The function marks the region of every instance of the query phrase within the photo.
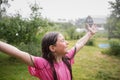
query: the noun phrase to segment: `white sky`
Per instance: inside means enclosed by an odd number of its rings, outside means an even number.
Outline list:
[[[109,5],[108,1],[115,1],[113,0],[36,0],[36,2],[44,9],[41,12],[43,17],[47,17],[49,19],[53,20],[57,20],[58,18],[65,19],[76,19],[86,17],[89,15],[94,16],[106,16],[110,14],[110,8],[109,10],[110,4]],[[15,0],[11,2],[10,1],[11,6],[8,10],[8,12],[14,14],[18,11],[24,16],[22,17],[28,17],[28,16],[30,12],[29,4],[30,6],[30,4],[35,2],[35,0]]]

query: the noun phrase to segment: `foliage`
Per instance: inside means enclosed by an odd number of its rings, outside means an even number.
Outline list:
[[[0,21],[1,19],[6,13],[6,8],[11,6],[10,5],[8,2],[8,0],[0,0]]]
[[[20,46],[17,45],[19,49],[29,53],[30,54],[37,56],[41,56],[41,51],[40,47],[41,49],[41,44],[40,44],[33,42],[28,43],[30,44],[26,44],[22,43],[18,45]]]
[[[115,2],[109,1],[110,5],[111,3],[111,8],[113,8],[112,12],[112,16],[113,15],[118,19],[120,19],[120,0],[115,0]]]
[[[110,54],[116,55],[120,55],[120,40],[111,40],[110,43],[110,49],[111,53]]]
[[[74,40],[77,40],[84,36],[86,32],[79,32],[75,31],[74,36]]]
[[[33,53],[35,54],[37,54],[41,51],[35,49],[34,50],[35,51],[30,51],[34,49],[31,49],[34,48],[35,48],[38,46],[39,46],[38,48],[36,49],[40,48],[40,47],[41,46],[37,44],[40,44],[41,38],[46,31],[50,29],[47,29],[47,25],[48,26],[52,25],[52,23],[48,23],[48,21],[44,19],[38,18],[33,19],[35,20],[31,19],[33,20],[25,20],[21,19],[20,15],[16,15],[18,16],[10,17],[3,17],[5,18],[1,21],[0,22],[0,39],[6,40],[7,42],[7,43],[16,45],[17,46],[21,46],[19,45],[24,44],[29,50],[24,50],[27,51],[33,54]],[[31,48],[30,49],[30,45],[31,47],[33,48]],[[39,52],[36,52],[37,51]]]
[[[108,38],[108,33],[106,32],[98,32],[93,36],[96,38]]]
[[[41,17],[41,12],[39,12],[39,8],[40,10],[43,9],[39,7],[38,4],[34,3],[36,4],[30,5],[30,7],[32,12],[30,18],[27,19],[23,19],[21,15],[18,13],[14,14],[16,15],[10,16],[6,16],[2,17],[2,20],[0,20],[0,39],[2,39],[6,41],[7,43],[12,44],[15,46],[16,46],[20,49],[28,52],[35,55],[41,55],[39,54],[40,52],[40,46],[41,46],[40,44],[41,38],[45,32],[46,32],[50,29],[47,28],[50,27],[54,25],[54,23],[53,22],[49,22],[48,20]]]
[[[40,18],[41,17],[41,13],[40,10],[42,10],[42,7],[38,6],[40,5],[36,3],[36,0],[35,3],[30,5],[31,6],[29,6],[32,12],[30,17],[34,19],[35,18]]]
[[[95,45],[94,41],[96,40],[93,39],[91,39],[85,44],[89,46],[94,46]]]
[[[7,16],[3,17],[3,18],[0,22],[0,34],[1,32],[0,38],[5,40],[9,43],[13,44],[17,44],[17,45],[22,43],[29,44],[31,42],[37,42],[35,43],[39,42],[39,39],[37,37],[41,35],[39,34],[45,31],[43,31],[39,30],[44,28],[42,27],[48,27],[46,26],[52,25],[52,23],[48,23],[48,20],[47,19],[43,19],[40,15],[37,15],[41,13],[39,13],[39,9],[42,9],[40,8],[39,7],[35,2],[35,4],[30,6],[32,11],[31,15],[31,19],[22,19],[21,15],[18,13],[13,16]]]
[[[19,17],[11,18],[13,17],[4,17],[2,21],[0,21],[0,34],[1,32],[0,38],[4,39],[8,41],[8,43],[15,43],[17,39],[18,39],[20,38],[16,36],[18,35],[16,35],[19,30],[19,26],[22,25],[18,23],[22,23]],[[22,34],[20,37],[23,36]],[[22,38],[21,37],[21,39],[22,39]],[[18,42],[19,42],[19,41],[18,40]]]
[[[84,32],[82,33],[76,32],[76,26],[69,22],[64,22],[66,23],[56,23],[56,28],[59,32],[63,33],[63,34],[65,37],[65,39],[73,40],[81,38],[85,33]]]
[[[120,0],[115,0],[115,2],[110,1],[109,3],[111,4],[111,8],[113,9],[111,14],[109,18],[108,19],[107,23],[108,29],[109,39],[112,38],[118,38],[119,40],[120,36]]]
[[[110,55],[120,56],[120,40],[116,39],[113,39],[109,41],[110,47],[110,48],[102,50],[102,53]]]

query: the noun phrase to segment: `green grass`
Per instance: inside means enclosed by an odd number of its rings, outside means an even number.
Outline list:
[[[85,46],[80,50],[81,51],[77,53],[75,57],[75,63],[73,65],[73,76],[74,80],[120,80],[120,58],[113,56],[106,55],[101,53],[101,50],[103,49],[98,48],[97,45],[98,44],[102,42],[107,43],[107,40],[105,39],[101,40],[103,39],[97,39],[96,44],[96,46]],[[33,77],[32,75],[31,77],[27,69],[27,66],[25,65],[21,62],[17,60],[18,61],[12,61],[9,57],[9,56],[0,53],[0,80],[38,80],[38,79]],[[73,46],[76,41],[69,41],[69,45],[70,47]]]
[[[12,58],[6,55],[0,53],[0,80],[39,80],[35,78],[36,77],[30,76],[30,75],[27,69],[27,66],[20,61],[16,60],[15,60]]]
[[[120,80],[120,59],[117,58],[113,56],[109,56],[104,54],[101,54],[98,48],[87,46],[84,48],[76,55],[75,60],[75,64],[73,66],[73,71],[74,79],[77,80]]]

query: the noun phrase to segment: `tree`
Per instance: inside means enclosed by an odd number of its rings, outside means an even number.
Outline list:
[[[111,6],[112,10],[112,12],[109,18],[108,19],[107,23],[108,29],[109,38],[120,38],[120,0],[115,0],[115,2],[110,2],[112,1],[109,2]]]
[[[2,16],[6,14],[6,8],[11,6],[10,5],[8,2],[8,0],[0,0],[0,21],[2,17]]]
[[[48,25],[48,21],[41,18],[36,14],[40,14],[38,12],[39,9],[38,6],[34,5],[31,7],[32,13],[30,13],[35,15],[36,16],[32,16],[31,19],[22,19],[21,15],[18,13],[13,16],[5,16],[0,22],[0,32],[1,36],[0,34],[0,39],[4,39],[5,40],[9,43],[14,44],[20,44],[21,42],[27,44],[31,43],[32,42],[38,42],[34,40],[37,40],[36,34],[38,33],[39,27],[47,27]]]
[[[19,14],[15,15],[17,16],[10,16],[12,17],[8,16],[4,17],[0,22],[0,34],[1,32],[0,38],[5,40],[9,43],[16,44],[20,44],[18,43],[23,42],[24,39],[25,41],[25,35],[22,35],[25,34],[25,30],[26,30],[24,25],[25,25],[26,22],[21,19],[21,15]],[[22,32],[23,34],[21,34]]]
[[[120,19],[120,0],[115,0],[115,2],[110,1],[109,4],[110,2],[111,8],[113,9],[112,12],[112,16],[113,14],[116,19]]]
[[[40,10],[44,9],[38,5],[36,1],[36,0],[35,1],[35,3],[30,5],[30,8],[32,12],[31,14],[31,18],[35,19],[36,18],[40,18],[41,17],[41,13]]]

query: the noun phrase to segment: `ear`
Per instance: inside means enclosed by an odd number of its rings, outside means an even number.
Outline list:
[[[49,48],[51,52],[55,52],[55,46],[54,45],[50,45]]]

